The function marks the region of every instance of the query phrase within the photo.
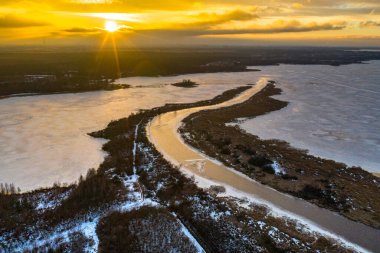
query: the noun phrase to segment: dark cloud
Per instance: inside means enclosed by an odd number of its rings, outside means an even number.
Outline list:
[[[62,35],[62,33],[82,34],[95,34],[105,32],[107,31],[103,28],[96,27],[90,28],[78,27],[74,27],[72,28],[62,30],[59,34]],[[126,26],[122,25],[120,26],[119,27],[118,32],[125,32],[130,31],[130,28]]]
[[[211,13],[201,13],[193,17],[200,20],[205,20],[203,21],[195,22],[191,23],[187,23],[180,25],[181,28],[186,29],[195,29],[210,28],[210,27],[234,21],[245,21],[254,20],[260,17],[257,16],[259,15],[253,14],[255,13],[239,10],[235,10],[233,11],[221,14]]]
[[[253,20],[258,18],[258,16],[252,13],[239,10],[235,10],[233,11],[221,14],[209,13],[201,13],[197,15],[191,16],[193,18],[199,20],[205,20],[207,21],[202,21],[177,25],[175,30],[177,31],[181,30],[185,33],[188,33],[190,31],[198,31],[207,30],[216,25],[222,24],[233,21],[244,21]],[[75,27],[73,28],[66,29],[62,32],[71,33],[80,33],[84,34],[89,33],[95,33],[100,32],[105,30],[102,28],[98,28],[94,27],[94,28]],[[128,26],[120,25],[119,32],[126,32],[126,31],[130,32],[132,30]]]
[[[346,27],[346,23],[334,24],[329,23],[317,24],[318,23],[302,24],[298,22],[294,21],[287,24],[276,26],[272,26],[260,28],[247,29],[227,30],[212,30],[206,31],[207,35],[216,35],[239,34],[262,34],[283,33],[288,33],[309,32],[316,31],[337,30],[341,30]]]
[[[16,28],[29,27],[40,26],[44,26],[48,25],[48,24],[44,22],[36,21],[17,16],[11,14],[7,14],[5,15],[0,16],[0,28]]]
[[[320,24],[312,22],[312,23],[303,24],[297,21],[290,21],[288,22],[276,22],[270,25],[254,27],[255,28],[241,29],[223,29],[219,30],[203,29],[187,29],[189,30],[181,29],[146,30],[134,31],[137,33],[148,33],[156,35],[173,36],[191,36],[214,35],[228,35],[251,34],[263,34],[286,33],[292,33],[307,32],[318,31],[337,30],[341,30],[347,27],[345,22],[333,23],[322,23]]]
[[[103,29],[97,28],[83,28],[76,27],[72,28],[63,30],[64,32],[71,33],[96,33],[102,31],[103,31]]]
[[[360,23],[360,27],[364,28],[369,27],[380,27],[380,22],[370,21],[364,21],[366,22],[362,22]]]

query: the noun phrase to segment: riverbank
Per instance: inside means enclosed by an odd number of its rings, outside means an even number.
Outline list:
[[[288,103],[271,98],[271,96],[278,94],[282,91],[274,86],[274,82],[261,92],[244,103],[226,108],[199,112],[192,115],[184,120],[184,125],[181,129],[182,135],[186,142],[196,148],[202,150],[205,154],[222,162],[227,166],[233,168],[262,183],[278,190],[306,200],[317,205],[339,213],[348,218],[378,228],[380,227],[380,205],[377,200],[380,195],[380,181],[371,174],[359,168],[351,167],[332,161],[311,156],[305,151],[292,148],[288,143],[276,140],[262,141],[256,136],[244,132],[237,127],[227,124],[239,118],[252,118],[285,107]]]
[[[156,220],[165,217],[158,225],[141,230],[139,234],[144,233],[144,238],[135,240],[147,242],[148,249],[158,233],[177,242],[182,240],[186,240],[186,248],[192,248],[187,241],[193,242],[194,247],[209,252],[221,252],[238,251],[242,252],[317,251],[351,252],[355,250],[345,248],[335,241],[308,230],[301,224],[272,215],[269,209],[243,200],[229,198],[210,191],[198,188],[192,179],[185,176],[175,167],[165,160],[162,156],[148,140],[145,130],[148,123],[157,115],[186,108],[221,103],[250,88],[246,86],[225,93],[211,100],[188,104],[169,104],[165,106],[139,112],[126,118],[111,122],[106,129],[91,134],[91,136],[109,139],[103,148],[109,155],[96,171],[91,169],[86,177],[80,177],[77,184],[65,188],[57,186],[53,189],[22,194],[1,195],[0,208],[0,248],[17,252],[47,249],[78,249],[80,246],[93,251],[104,250],[108,252],[117,251],[117,241],[123,241],[130,232],[129,227],[117,225]],[[146,210],[141,208],[146,205],[159,207],[158,211],[151,211],[147,221]],[[163,229],[159,224],[168,224],[175,229]],[[22,207],[13,203],[23,203]]]
[[[222,111],[228,110],[228,108],[238,106],[248,100],[267,85],[267,81],[263,78],[252,88],[237,97],[233,99],[217,105],[200,107],[195,107],[162,114],[153,119],[147,129],[148,135],[150,140],[164,157],[169,161],[178,166],[185,172],[194,177],[201,187],[208,187],[210,183],[219,184],[227,189],[225,194],[239,198],[243,196],[251,201],[253,201],[270,206],[273,212],[282,214],[280,216],[291,217],[300,221],[306,224],[313,224],[320,229],[321,233],[332,233],[335,237],[343,238],[347,241],[358,244],[366,248],[373,249],[379,247],[376,238],[380,235],[380,231],[356,222],[352,221],[326,209],[322,209],[299,198],[294,198],[286,194],[281,193],[267,186],[261,184],[240,172],[234,170],[232,166],[226,166],[195,149],[185,144],[177,133],[177,129],[181,124],[182,120],[190,115],[197,115],[197,112]],[[185,134],[187,138],[194,138],[191,132]],[[361,236],[351,232],[353,231],[361,231]],[[224,137],[228,138],[228,132],[224,132]],[[270,82],[269,86],[274,83]]]
[[[0,99],[15,97],[37,96],[46,95],[66,94],[71,93],[78,93],[98,91],[108,91],[131,88],[131,86],[127,84],[120,84],[106,83],[108,84],[84,85],[77,85],[62,87],[58,87],[54,84],[50,84],[50,87],[46,87],[46,85],[43,87],[33,86],[29,84],[24,84],[19,87],[21,85],[14,85],[18,87],[11,87],[11,84],[8,88],[3,85],[0,86]],[[20,92],[14,92],[14,90],[18,90]]]

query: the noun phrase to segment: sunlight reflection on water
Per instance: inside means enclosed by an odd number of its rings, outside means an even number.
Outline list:
[[[101,150],[102,141],[88,137],[86,133],[104,128],[110,121],[127,116],[138,109],[149,108],[173,102],[190,102],[211,98],[231,88],[255,82],[263,76],[276,80],[285,93],[278,98],[292,102],[287,108],[243,123],[244,128],[263,138],[279,138],[290,142],[297,147],[309,149],[314,154],[355,165],[361,165],[368,169],[380,172],[380,107],[378,98],[380,90],[380,61],[375,61],[370,64],[335,67],[327,66],[316,66],[288,65],[261,67],[262,72],[228,73],[197,74],[167,77],[136,77],[117,80],[118,82],[144,87],[113,91],[104,91],[83,93],[12,98],[0,100],[0,182],[13,182],[24,190],[51,185],[55,182],[73,182],[89,168],[98,166],[105,157]],[[178,82],[183,79],[190,79],[202,84],[196,88],[189,89],[174,87],[166,84]]]
[[[73,182],[82,174],[86,173],[87,169],[98,166],[103,160],[105,155],[101,150],[101,146],[104,141],[88,137],[87,133],[104,128],[110,121],[124,117],[139,109],[151,108],[174,102],[191,102],[211,98],[230,88],[245,84],[244,80],[235,82],[230,78],[230,74],[209,74],[199,78],[195,75],[182,76],[166,78],[133,78],[131,82],[146,86],[154,82],[177,82],[185,78],[191,78],[198,81],[201,85],[196,88],[189,89],[166,86],[159,88],[133,88],[124,90],[91,92],[86,93],[19,97],[0,100],[0,182],[13,182],[23,190],[28,190],[38,187],[50,186],[55,182]],[[255,81],[257,75],[250,75],[249,80]],[[220,81],[227,78],[228,82]],[[130,82],[127,78],[126,82]]]

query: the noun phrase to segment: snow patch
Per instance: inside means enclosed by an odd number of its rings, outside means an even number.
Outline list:
[[[184,234],[191,242],[195,247],[196,248],[198,253],[204,253],[206,252],[196,239],[186,227],[179,219],[177,219],[179,223],[181,226],[181,230]],[[176,217],[177,217],[175,213],[171,213]]]
[[[274,161],[272,165],[271,163],[271,166],[273,169],[276,175],[285,175],[286,173],[285,167],[284,169],[277,161]]]

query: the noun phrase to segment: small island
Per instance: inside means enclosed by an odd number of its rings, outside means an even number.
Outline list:
[[[175,83],[171,84],[173,86],[185,88],[193,88],[198,86],[200,84],[198,84],[194,82],[189,79],[185,79],[180,82]]]

